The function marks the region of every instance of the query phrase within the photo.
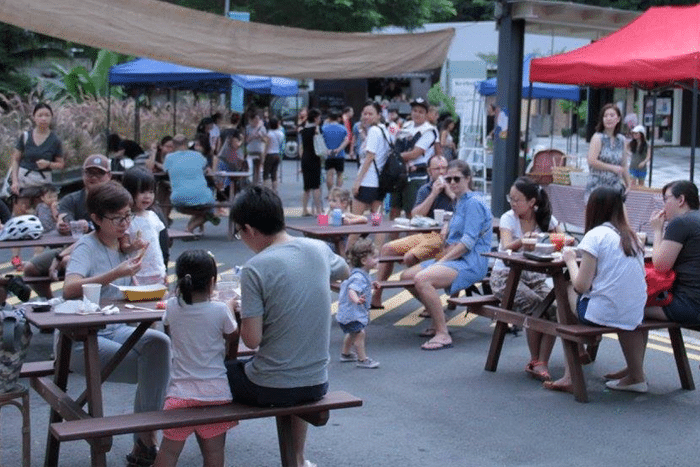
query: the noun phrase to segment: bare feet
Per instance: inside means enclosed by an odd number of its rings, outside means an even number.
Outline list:
[[[573,386],[571,380],[567,378],[562,378],[556,381],[543,381],[543,387],[550,390],[571,393],[573,393]]]

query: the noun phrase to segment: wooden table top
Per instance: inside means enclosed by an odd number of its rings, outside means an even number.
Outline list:
[[[162,319],[163,310],[155,310],[156,301],[133,302],[126,302],[122,300],[103,300],[101,304],[103,307],[107,305],[112,304],[118,307],[121,312],[107,315],[101,313],[81,314],[75,314],[57,313],[53,311],[43,312],[35,312],[29,307],[25,307],[25,314],[28,321],[36,326],[40,329],[66,329],[82,327],[99,327],[111,324],[130,323],[137,323],[145,321],[158,321]],[[142,306],[148,308],[153,308],[153,311],[134,310],[124,307],[128,303],[132,303],[137,306]]]

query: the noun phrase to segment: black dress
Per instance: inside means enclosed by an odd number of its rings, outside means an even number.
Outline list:
[[[304,191],[319,189],[321,180],[321,159],[315,153],[313,141],[317,126],[314,125],[305,127],[301,131],[302,152],[301,163],[303,182],[303,187]]]

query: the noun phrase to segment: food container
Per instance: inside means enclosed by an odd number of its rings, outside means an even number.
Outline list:
[[[551,243],[537,243],[535,246],[535,252],[542,255],[549,255],[553,253],[555,249],[555,245]]]
[[[537,239],[533,237],[534,238],[523,238],[522,241],[522,246],[524,251],[528,251],[530,252],[534,251],[537,243]]]
[[[167,287],[162,284],[150,284],[152,285],[130,286],[121,286],[115,285],[123,294],[127,301],[150,301],[161,300],[165,295],[167,291]]]
[[[551,243],[555,246],[556,251],[561,251],[565,243],[565,234],[561,233],[551,233],[550,235],[550,239]]]

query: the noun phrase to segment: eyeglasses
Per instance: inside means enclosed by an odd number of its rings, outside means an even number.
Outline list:
[[[458,176],[455,176],[451,177],[445,177],[445,181],[448,183],[459,183],[462,179],[463,177]]]
[[[129,225],[135,216],[133,213],[130,213],[125,216],[121,216],[111,217],[103,216],[103,218],[108,220],[111,221],[114,226]]]
[[[242,228],[238,224],[234,224],[234,238],[237,240],[241,240],[241,236]]]
[[[508,203],[512,205],[514,204],[518,204],[522,202],[524,200],[517,199],[519,200],[514,200],[509,196],[511,195],[506,195],[506,199]]]

